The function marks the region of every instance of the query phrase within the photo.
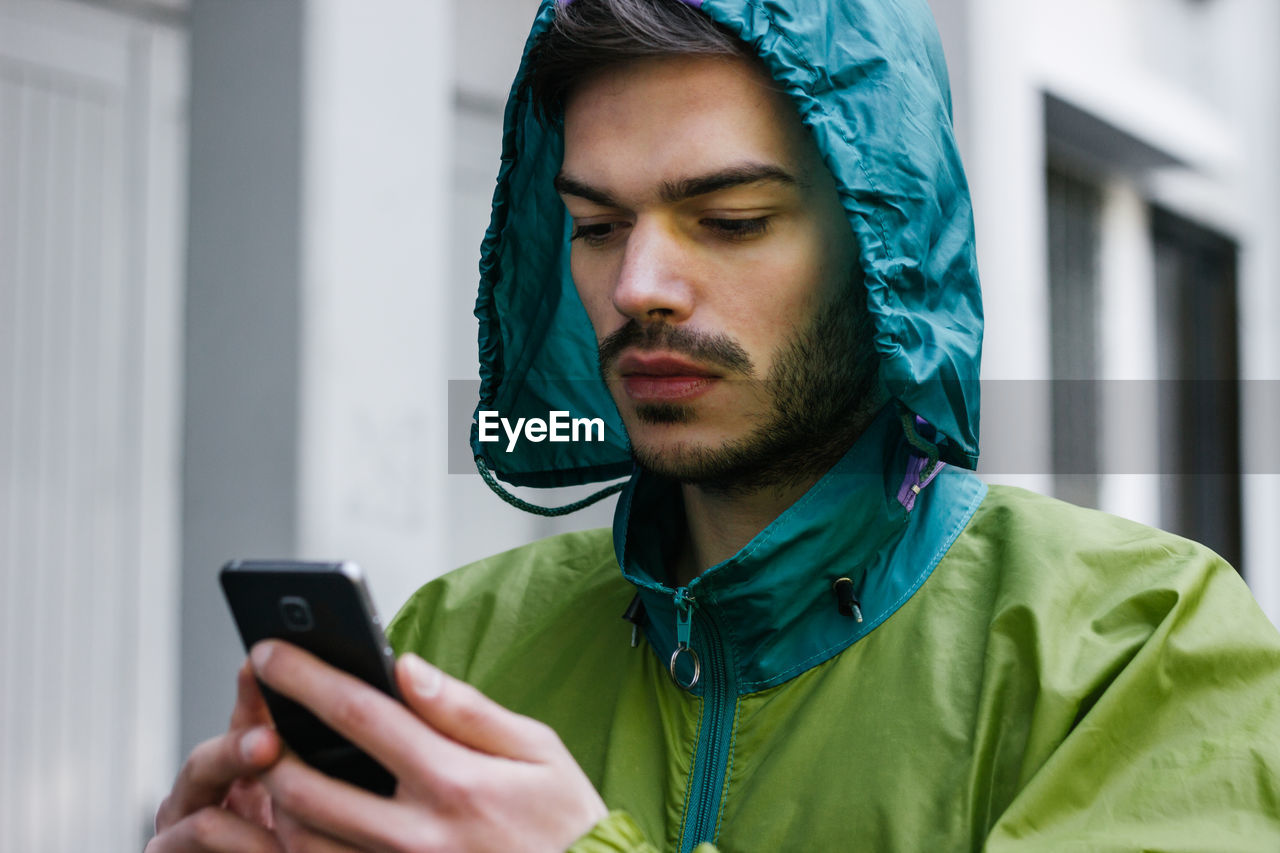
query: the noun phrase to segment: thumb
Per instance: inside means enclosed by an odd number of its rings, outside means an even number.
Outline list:
[[[270,725],[272,721],[257,681],[248,658],[237,673],[237,697],[231,716],[229,728],[233,730],[261,725]]]

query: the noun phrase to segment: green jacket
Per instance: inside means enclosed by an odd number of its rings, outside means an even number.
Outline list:
[[[396,649],[416,651],[511,709],[552,724],[615,814],[572,848],[576,851],[688,850],[706,840],[726,851],[836,850],[1269,851],[1280,849],[1280,640],[1233,569],[1203,547],[1155,530],[1015,489],[983,486],[970,474],[947,468],[922,494],[911,513],[893,518],[892,500],[833,499],[853,516],[837,529],[814,529],[803,498],[732,560],[690,584],[693,649],[703,662],[699,682],[690,692],[676,685],[667,670],[674,643],[675,594],[658,594],[638,554],[626,571],[641,587],[648,615],[636,649],[623,614],[637,589],[619,570],[613,536],[605,530],[561,536],[479,562],[427,585],[409,601],[390,631]],[[862,565],[862,623],[839,612],[830,582]],[[836,471],[810,493],[819,500],[832,485],[863,494],[873,477]],[[953,541],[933,542],[923,529],[940,516],[963,527]],[[826,558],[786,554],[814,538]]]
[[[568,271],[569,221],[552,185],[564,147],[560,126],[539,120],[517,84],[507,105],[502,164],[483,250],[478,301],[481,387],[479,407],[513,419],[563,410],[608,420],[608,442],[519,444],[512,450],[471,439],[481,473],[526,487],[563,486],[628,476],[612,530],[559,537],[477,563],[425,586],[401,611],[389,633],[399,651],[415,651],[510,708],[553,725],[614,813],[574,846],[576,851],[689,850],[706,841],[726,850],[1280,850],[1280,640],[1233,570],[1205,549],[1167,534],[1016,490],[987,487],[966,470],[977,458],[981,310],[970,203],[951,128],[949,93],[942,53],[925,0],[686,0],[752,45],[794,104],[835,178],[859,248],[863,285],[850,290],[872,313],[882,380],[893,400],[837,466],[735,556],[676,590],[666,584],[668,550],[678,536],[683,512],[677,487],[632,469],[618,415],[597,375],[595,340]],[[543,0],[530,39],[546,29],[555,0]]]

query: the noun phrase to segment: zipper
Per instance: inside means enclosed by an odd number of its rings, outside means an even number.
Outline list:
[[[944,462],[933,460],[913,451],[909,461],[906,473],[897,495],[899,503],[910,513],[913,509],[917,498],[924,488],[929,485],[945,466]]]
[[[685,587],[681,587],[676,592],[675,599],[677,643],[669,663],[669,672],[674,682],[684,690],[691,691],[699,682],[701,675],[701,665],[699,656],[691,646],[691,634],[693,601]],[[690,656],[694,667],[693,674],[687,682],[682,682],[675,671],[680,658],[685,655]]]
[[[695,608],[705,667],[699,681],[703,686],[703,711],[689,789],[691,801],[687,805],[679,850],[687,853],[704,841],[714,841],[727,770],[727,762],[736,709],[719,628],[714,619],[706,610],[696,608],[686,588],[676,590],[677,640],[677,656],[683,643],[688,648]]]

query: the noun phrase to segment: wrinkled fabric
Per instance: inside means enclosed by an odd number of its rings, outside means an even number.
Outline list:
[[[875,326],[881,378],[892,397],[937,428],[942,459],[972,469],[978,456],[978,381],[982,320],[970,199],[952,128],[949,85],[937,31],[925,0],[813,0],[789,4],[767,0],[704,0],[700,9],[752,45],[795,104],[839,186],[841,200],[859,244],[863,282],[849,298],[866,300]],[[473,426],[472,451],[505,482],[526,486],[563,486],[628,476],[632,469],[620,417],[597,373],[595,339],[569,273],[570,220],[552,184],[564,154],[562,128],[541,123],[518,87],[526,68],[523,61],[506,108],[502,161],[480,265],[481,281],[475,312],[478,319],[481,387],[477,411],[495,411],[506,418],[543,417],[555,410],[607,420],[607,442],[521,443],[509,451],[500,443],[481,443]],[[548,28],[556,0],[542,0],[528,44]]]
[[[714,841],[722,851],[819,850],[1271,851],[1280,849],[1280,639],[1234,571],[1203,546],[1136,524],[1007,487],[994,487],[921,588],[881,626],[833,658],[773,687],[736,696],[732,743]],[[420,654],[509,707],[553,726],[611,808],[626,812],[645,838],[620,850],[679,849],[703,700],[673,685],[664,660],[643,640],[633,649],[630,624],[619,618],[635,591],[620,573],[608,530],[559,536],[476,563],[423,587],[406,605],[389,630],[395,648]]]

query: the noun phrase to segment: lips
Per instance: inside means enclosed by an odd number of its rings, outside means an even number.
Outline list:
[[[669,354],[650,354],[633,352],[625,355],[619,360],[618,370],[622,378],[623,387],[628,397],[637,403],[654,402],[683,402],[696,398],[709,391],[720,378],[718,373],[695,363]]]

